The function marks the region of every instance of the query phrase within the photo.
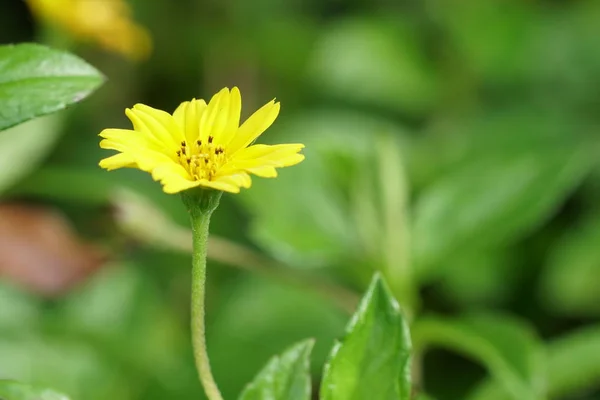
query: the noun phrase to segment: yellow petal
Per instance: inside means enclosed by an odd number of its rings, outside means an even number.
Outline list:
[[[180,164],[173,163],[164,163],[157,166],[151,171],[153,179],[159,181],[163,184],[163,190],[167,193],[176,193],[199,185],[198,181],[194,181]]]
[[[277,159],[287,155],[297,153],[305,147],[303,144],[288,144],[270,145],[258,144],[243,149],[235,154],[235,160],[244,160],[264,158]]]
[[[196,181],[202,186],[214,189],[228,192],[233,193],[240,193],[240,187],[233,184],[227,181],[222,181],[219,179],[215,181],[202,180]]]
[[[240,172],[233,174],[219,177],[215,180],[218,182],[228,183],[229,184],[240,187],[249,188],[252,182],[250,176],[245,171],[240,171]]]
[[[114,155],[101,160],[99,164],[100,167],[109,171],[121,168],[136,168],[137,166],[136,162],[132,157],[128,155],[123,153],[118,154]]]
[[[229,90],[225,88],[212,97],[207,106],[200,119],[200,140],[203,142],[207,141],[209,137],[212,137],[213,142],[217,142],[217,136],[219,136],[225,127],[229,110]]]
[[[219,174],[227,175],[237,170],[244,170],[248,172],[259,174],[253,171],[261,171],[260,168],[265,167],[284,167],[294,165],[302,161],[305,157],[301,154],[297,154],[305,145],[298,144],[264,145],[260,144],[249,147],[241,150],[235,155],[233,159],[226,164],[219,170]],[[261,172],[271,176],[277,176],[271,171],[265,170]]]
[[[175,152],[179,149],[181,141],[184,141],[184,135],[172,116],[164,111],[155,109],[151,107],[141,104],[136,104],[133,108],[126,110],[126,113],[134,125],[135,129],[149,134],[153,136],[165,147],[165,151],[170,152]]]
[[[173,176],[177,176],[187,180],[193,181],[193,180],[186,170],[179,164],[172,162],[160,164],[154,167],[151,172],[154,180],[159,180],[168,179]]]
[[[175,162],[165,154],[146,148],[133,146],[130,144],[107,139],[103,139],[100,143],[100,147],[106,149],[116,150],[126,154],[137,163],[139,168],[145,171],[149,171],[157,165],[168,162]]]
[[[185,130],[185,116],[187,112],[187,108],[190,103],[190,101],[186,101],[181,103],[173,113],[173,117],[175,121],[182,130]],[[194,101],[195,99],[191,100]]]
[[[218,139],[218,143],[222,144],[223,146],[227,146],[231,140],[236,134],[239,127],[242,103],[241,102],[241,95],[239,90],[237,87],[233,87],[230,92],[229,107],[228,117],[226,125],[221,135]]]
[[[200,186],[202,182],[198,181],[192,181],[186,180],[182,178],[170,178],[167,180],[162,182],[163,184],[163,190],[165,193],[172,194],[180,192],[191,188]]]
[[[278,176],[277,171],[275,167],[269,166],[258,166],[260,167],[247,168],[246,171],[260,177],[267,178],[274,178]]]
[[[306,158],[303,154],[293,154],[285,157],[284,157],[272,162],[275,162],[277,167],[287,167],[295,165],[301,162]]]
[[[191,146],[199,137],[200,119],[207,106],[206,102],[203,100],[198,100],[194,99],[191,101],[182,103],[176,110],[173,115],[173,117],[184,133],[186,142]]]
[[[127,150],[129,147],[121,142],[107,139],[103,139],[102,141],[101,139],[99,146],[104,149],[115,150],[122,152]]]
[[[246,147],[250,144],[268,128],[270,127],[277,117],[281,106],[273,100],[257,111],[243,123],[227,147],[229,154],[232,155],[241,149]]]
[[[133,130],[119,129],[104,129],[98,136],[116,143],[121,143],[128,147],[136,147],[149,148],[161,152],[163,151],[163,146],[155,138],[141,132]]]

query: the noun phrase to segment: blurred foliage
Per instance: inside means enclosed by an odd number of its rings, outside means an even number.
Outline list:
[[[470,399],[600,399],[600,350],[598,346],[600,247],[600,132],[600,2],[593,0],[570,1],[384,0],[289,0],[232,1],[188,0],[179,2],[130,0],[134,17],[152,36],[155,50],[146,62],[134,63],[87,44],[61,41],[36,22],[23,1],[6,2],[0,14],[0,43],[31,41],[67,47],[101,70],[109,80],[95,95],[71,109],[0,133],[0,187],[4,201],[38,204],[61,213],[83,238],[105,248],[110,262],[74,288],[50,299],[5,277],[0,283],[0,377],[51,387],[77,400],[203,398],[194,370],[188,332],[189,254],[144,241],[120,225],[120,190],[126,188],[160,207],[170,221],[187,227],[186,214],[177,196],[167,196],[147,175],[131,171],[101,172],[96,163],[106,153],[99,149],[97,133],[105,127],[129,127],[122,111],[139,101],[168,111],[191,97],[205,97],[224,86],[239,86],[246,98],[243,113],[275,97],[283,103],[280,117],[261,142],[305,142],[307,161],[281,173],[277,180],[259,180],[240,196],[225,196],[212,224],[212,233],[259,253],[285,273],[271,277],[209,260],[208,345],[217,379],[227,399],[238,395],[274,354],[309,336],[316,338],[311,370],[316,383],[334,339],[344,335],[346,311],[316,295],[309,279],[292,286],[298,273],[361,293],[365,291],[374,270],[383,272],[412,322],[417,353],[413,364],[417,390],[439,400]]]

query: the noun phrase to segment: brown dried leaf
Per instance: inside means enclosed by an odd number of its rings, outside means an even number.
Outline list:
[[[49,297],[60,295],[84,279],[103,264],[106,259],[105,253],[95,246],[85,243],[77,237],[71,226],[63,216],[50,209],[19,204],[0,204],[0,277],[9,280],[34,292]]]

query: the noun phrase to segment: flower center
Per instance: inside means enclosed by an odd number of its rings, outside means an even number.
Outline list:
[[[212,180],[218,170],[226,161],[225,149],[219,145],[215,146],[213,143],[213,137],[209,135],[207,143],[198,140],[191,144],[184,141],[181,142],[181,148],[176,152],[179,162],[188,172],[194,180]]]

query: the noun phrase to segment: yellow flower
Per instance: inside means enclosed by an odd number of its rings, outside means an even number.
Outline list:
[[[130,17],[131,11],[124,0],[26,0],[35,16],[42,21],[58,27],[62,29],[78,40],[96,42],[107,50],[119,53],[134,59],[142,59],[148,56],[151,49],[151,40],[147,30],[133,22]]]
[[[100,166],[108,170],[126,167],[138,168],[151,173],[155,180],[162,181],[164,192],[173,193],[200,186],[238,194],[241,187],[247,188],[251,186],[250,173],[262,177],[277,177],[276,168],[290,166],[301,162],[305,157],[299,153],[304,144],[251,145],[274,121],[279,114],[280,104],[272,100],[257,111],[240,126],[241,98],[238,88],[234,87],[231,91],[226,87],[214,95],[208,104],[203,100],[193,100],[182,103],[172,115],[139,103],[125,112],[133,125],[133,130],[115,129],[105,129],[99,134],[103,139],[100,143],[100,147],[121,152],[102,160]]]

